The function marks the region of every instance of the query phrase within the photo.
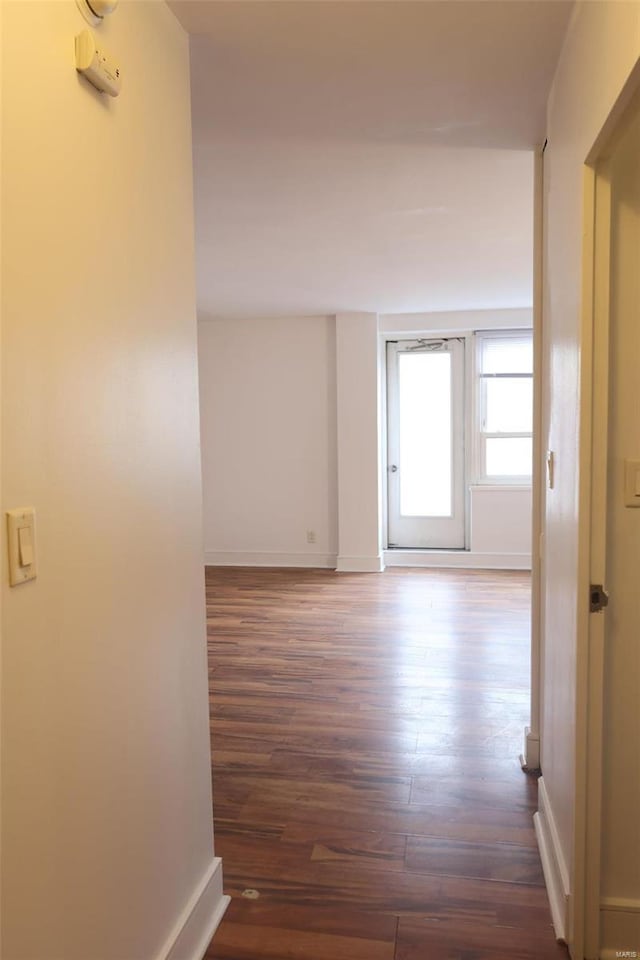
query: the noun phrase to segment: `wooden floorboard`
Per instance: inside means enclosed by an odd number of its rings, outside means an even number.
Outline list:
[[[338,574],[331,571],[208,568],[206,578],[216,853],[223,858],[225,889],[233,900],[205,956],[213,960],[566,960],[566,950],[555,943],[532,822],[537,800],[537,781],[522,774],[517,760],[529,711],[529,579],[527,573],[391,569],[380,575]]]

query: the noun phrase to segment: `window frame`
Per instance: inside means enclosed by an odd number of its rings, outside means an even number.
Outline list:
[[[474,332],[475,348],[473,352],[474,410],[474,462],[475,484],[479,486],[507,486],[532,487],[532,475],[486,475],[486,440],[491,439],[530,439],[533,444],[533,421],[529,432],[508,431],[500,432],[484,430],[486,407],[486,393],[485,384],[492,376],[482,374],[482,356],[483,344],[489,340],[521,339],[525,336],[533,341],[533,328],[522,328],[510,330],[486,330]],[[516,374],[520,377],[533,379],[533,371],[529,374]],[[505,378],[509,377],[509,371],[499,375]]]

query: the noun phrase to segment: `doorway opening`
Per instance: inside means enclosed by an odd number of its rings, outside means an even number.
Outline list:
[[[525,567],[529,565],[533,460],[533,338],[531,329],[466,331],[455,335],[393,340],[386,343],[387,407],[387,540],[390,549],[470,551],[496,557],[520,554]]]
[[[465,523],[464,338],[389,342],[387,347],[388,403],[388,517],[390,546],[458,549],[465,547]]]

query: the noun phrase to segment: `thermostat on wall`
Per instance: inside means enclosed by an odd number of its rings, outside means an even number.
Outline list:
[[[106,52],[101,44],[99,48],[90,30],[86,29],[75,37],[75,46],[76,68],[90,83],[100,91],[114,97],[119,95],[122,82],[120,68]]]

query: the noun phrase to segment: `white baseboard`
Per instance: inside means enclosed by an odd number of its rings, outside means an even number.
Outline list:
[[[223,895],[222,872],[222,862],[220,858],[214,858],[193,893],[173,928],[165,944],[157,955],[157,960],[202,960],[209,944],[219,924],[230,901],[230,897]]]
[[[566,942],[569,934],[568,921],[569,895],[570,897],[569,875],[560,844],[556,825],[543,777],[538,780],[538,811],[534,816],[534,824],[552,916],[552,920],[556,937],[560,941]]]
[[[540,770],[540,739],[539,734],[532,732],[530,727],[526,726],[524,733],[524,750],[523,754],[520,758],[522,768],[526,772]]]
[[[482,553],[463,550],[454,551],[440,550],[414,550],[393,548],[384,551],[384,563],[389,567],[395,566],[482,569],[500,569],[531,570],[531,554],[487,553]]]
[[[375,556],[338,556],[336,566],[337,572],[381,572],[385,569],[385,564],[381,555]]]
[[[262,552],[228,551],[205,551],[205,566],[282,567],[319,568],[335,569],[337,559],[335,554]]]
[[[335,569],[339,572],[382,572],[385,567],[411,567],[527,570],[531,569],[531,559],[529,554],[508,554],[474,553],[469,551],[421,550],[407,550],[391,549],[378,556],[338,556],[332,554],[234,551],[205,551],[205,566],[275,567]]]
[[[600,909],[600,939],[602,946],[600,952],[600,960],[621,960],[623,956],[633,957],[635,952],[636,956],[640,959],[640,899],[611,898],[602,898]]]

